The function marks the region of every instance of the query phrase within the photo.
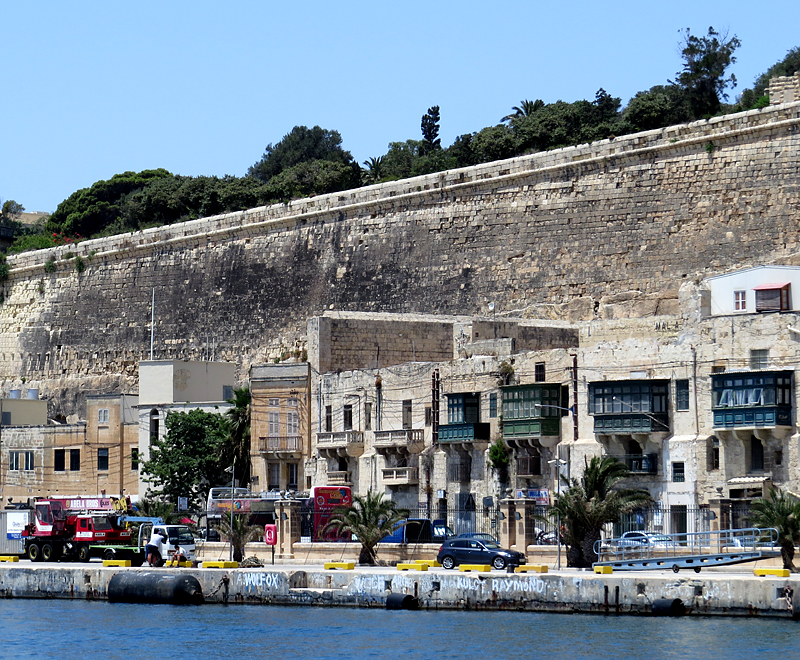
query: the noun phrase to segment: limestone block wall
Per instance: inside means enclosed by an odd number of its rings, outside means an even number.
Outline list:
[[[574,320],[673,314],[680,282],[749,265],[798,262],[799,227],[796,220],[800,191],[797,155],[800,144],[800,102],[584,145],[114,237],[13,257],[0,312],[0,379],[3,389],[21,385],[23,377],[49,401],[51,416],[81,409],[79,392],[135,391],[137,361],[149,357],[151,301],[155,289],[155,359],[220,360],[236,362],[243,381],[250,364],[267,362],[304,346],[306,319],[327,310],[443,314],[486,315],[494,302],[494,314]],[[71,251],[83,258],[86,269],[79,273]]]

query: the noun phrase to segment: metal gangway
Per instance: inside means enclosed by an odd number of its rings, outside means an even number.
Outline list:
[[[692,569],[699,574],[702,567],[708,567],[737,564],[780,555],[780,548],[776,546],[778,531],[773,528],[744,528],[679,534],[643,533],[637,538],[625,537],[601,539],[595,543],[594,549],[599,559],[592,566],[610,566],[615,570],[658,570],[671,569],[676,573],[682,569]]]

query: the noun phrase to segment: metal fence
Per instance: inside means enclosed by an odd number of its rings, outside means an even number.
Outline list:
[[[683,506],[641,509],[622,516],[620,521],[607,529],[607,536],[621,536],[624,532],[638,530],[652,531],[667,534],[682,534],[709,531],[713,529],[738,529],[750,526],[750,507],[746,504],[726,504],[721,507],[720,515],[708,507],[694,508]]]

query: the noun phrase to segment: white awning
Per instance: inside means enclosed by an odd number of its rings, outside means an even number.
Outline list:
[[[773,480],[771,475],[764,475],[762,476],[738,477],[729,479],[727,482],[729,486],[738,485],[738,486],[757,485],[763,485],[765,482]]]

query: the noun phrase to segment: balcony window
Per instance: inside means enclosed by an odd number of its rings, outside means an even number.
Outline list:
[[[286,425],[287,427],[286,432],[287,436],[292,437],[299,435],[299,413],[296,411],[288,411],[286,415]]]
[[[667,411],[667,387],[665,383],[659,382],[632,382],[623,383],[590,383],[589,412],[594,415],[603,414],[652,413],[663,413]]]
[[[372,426],[372,402],[364,402],[364,430],[371,430]]]
[[[331,404],[325,407],[325,432],[332,432],[333,421],[332,408]]]
[[[274,411],[276,412],[268,412],[268,437],[280,437],[280,412]]]
[[[412,429],[412,400],[403,400],[402,409],[402,429]]]
[[[752,435],[750,442],[750,467],[751,471],[762,471],[764,468],[764,448],[761,440]]]
[[[448,394],[448,424],[476,423],[480,421],[479,406],[479,395],[473,394]]]
[[[346,404],[343,408],[343,430],[353,430],[353,414],[352,405]]]
[[[675,381],[676,391],[676,411],[688,411],[690,407],[689,381],[684,379]]]

